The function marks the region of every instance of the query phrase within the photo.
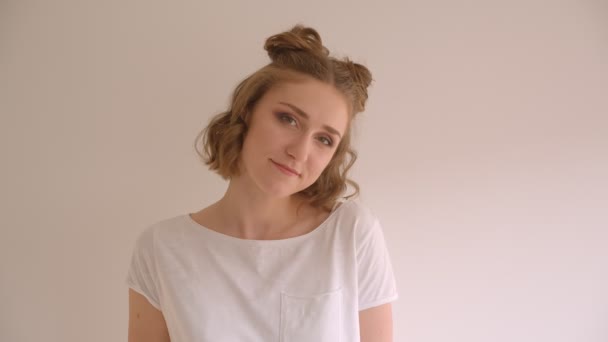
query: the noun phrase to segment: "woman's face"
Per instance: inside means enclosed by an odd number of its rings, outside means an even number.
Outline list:
[[[241,154],[241,165],[244,177],[262,191],[274,197],[285,197],[305,189],[314,183],[331,160],[340,142],[346,131],[349,119],[348,106],[343,96],[335,87],[312,78],[307,78],[303,81],[279,83],[266,92],[264,96],[258,101],[249,118],[248,128]]]

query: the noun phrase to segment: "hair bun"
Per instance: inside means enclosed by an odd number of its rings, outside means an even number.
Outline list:
[[[350,72],[355,82],[360,85],[364,88],[368,88],[371,84],[372,80],[372,75],[368,68],[358,63],[352,62],[349,58],[345,58],[344,61]]]
[[[323,46],[321,38],[318,32],[312,28],[303,26],[298,24],[290,30],[269,37],[266,41],[264,47],[272,61],[276,61],[279,60],[281,55],[292,52],[305,52],[322,57],[329,56],[329,50]]]

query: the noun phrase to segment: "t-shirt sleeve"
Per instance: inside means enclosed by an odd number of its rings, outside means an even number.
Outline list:
[[[159,291],[157,267],[154,250],[154,237],[152,229],[147,229],[141,233],[136,242],[133,251],[131,260],[126,279],[127,286],[144,296],[156,309],[161,310],[159,295]]]
[[[361,229],[357,251],[358,281],[359,311],[391,302],[396,300],[398,296],[395,279],[388,251],[385,242],[381,226],[378,220],[374,219],[369,227]]]

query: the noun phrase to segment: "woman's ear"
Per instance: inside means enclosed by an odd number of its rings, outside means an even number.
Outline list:
[[[239,115],[238,119],[243,122],[246,127],[249,127],[251,119],[251,111],[247,110]]]
[[[247,127],[249,126],[248,117],[247,113],[241,114],[236,115],[236,121],[242,123]]]

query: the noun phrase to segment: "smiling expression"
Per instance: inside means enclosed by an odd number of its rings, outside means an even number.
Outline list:
[[[345,133],[349,122],[348,106],[343,95],[332,85],[308,77],[303,81],[278,83],[266,92],[256,104],[249,118],[248,127],[241,153],[241,165],[244,177],[264,192],[276,197],[285,197],[305,189],[315,182],[332,159],[337,147]]]

